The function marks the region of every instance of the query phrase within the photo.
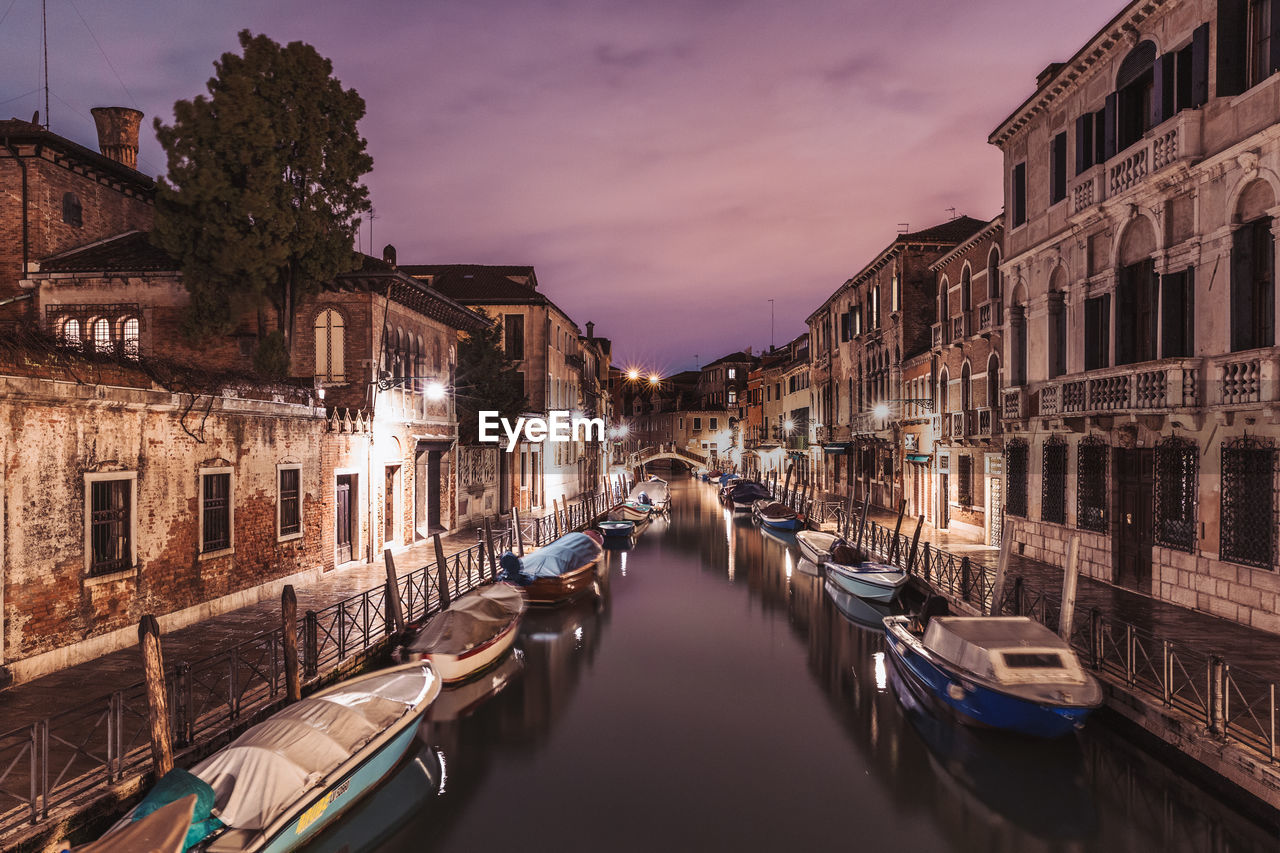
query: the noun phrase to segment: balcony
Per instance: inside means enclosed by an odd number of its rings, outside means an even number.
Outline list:
[[[949,322],[940,322],[932,325],[932,349],[936,351],[940,350],[950,342],[950,326]]]
[[[1054,379],[1040,386],[1038,397],[1039,416],[1072,416],[1134,412],[1158,413],[1202,406],[1200,390],[1201,368],[1198,359],[1173,359],[1097,370]]]
[[[976,410],[977,430],[971,434],[979,438],[989,439],[1001,433],[1001,423],[997,411],[989,407],[982,407]]]
[[[1094,166],[1077,176],[1070,189],[1072,215],[1078,214],[1090,207],[1127,191],[1149,176],[1179,162],[1197,160],[1202,154],[1201,129],[1202,110],[1184,110],[1147,132],[1145,136],[1104,163]]]
[[[950,318],[951,328],[950,342],[957,347],[962,346],[966,336],[966,315],[962,313],[963,314]]]
[[[957,440],[963,438],[966,434],[966,421],[965,417],[966,413],[961,410],[956,412],[944,413],[944,418],[949,419],[950,421],[949,433],[950,437]]]
[[[994,332],[998,331],[1003,326],[1002,302],[999,298],[989,300],[980,304],[977,313],[978,319],[977,332],[984,337],[989,337]]]
[[[1006,420],[1022,420],[1029,416],[1029,410],[1026,389],[1023,387],[1005,388],[1001,393],[1001,419]]]
[[[1233,408],[1280,402],[1280,346],[1215,357],[1209,360],[1208,372],[1211,379],[1211,389],[1208,396],[1211,405]]]

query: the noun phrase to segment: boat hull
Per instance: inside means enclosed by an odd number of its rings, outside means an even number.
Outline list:
[[[855,569],[828,561],[823,564],[829,578],[842,589],[865,600],[881,603],[890,603],[907,580],[904,572],[860,572]]]
[[[626,538],[633,534],[636,524],[632,521],[608,521],[599,523],[597,526],[606,537]]]
[[[1082,726],[1091,711],[1090,707],[1053,705],[1033,702],[986,687],[944,667],[940,661],[928,655],[913,641],[900,620],[890,618],[885,620],[884,627],[889,652],[906,685],[918,698],[967,725],[1002,730],[1040,738],[1056,738],[1067,734]]]
[[[835,537],[811,531],[807,531],[797,534],[796,541],[802,555],[811,562],[820,565],[826,560],[830,550],[830,542],[835,542]]]
[[[524,589],[530,603],[540,605],[554,605],[564,603],[592,589],[596,578],[596,571],[599,557],[585,566],[555,577],[538,578],[529,583]]]
[[[614,513],[618,520],[637,522],[642,521],[648,518],[650,513],[647,511],[642,511],[626,505],[620,505]]]
[[[425,659],[429,661],[445,683],[455,683],[467,680],[495,665],[510,650],[516,637],[519,621],[518,616],[507,625],[505,629],[488,641],[461,654],[429,653],[421,654],[419,659]]]
[[[799,518],[793,517],[782,519],[769,517],[764,515],[760,515],[759,519],[762,524],[774,529],[791,531],[796,530],[799,526]]]

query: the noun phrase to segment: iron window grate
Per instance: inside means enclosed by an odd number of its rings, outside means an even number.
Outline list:
[[[280,469],[280,535],[289,535],[299,533],[301,529],[300,506],[300,470],[296,468]]]
[[[1155,525],[1154,538],[1157,544],[1190,553],[1194,552],[1197,532],[1198,476],[1198,445],[1193,441],[1182,437],[1169,436],[1159,442],[1155,449],[1155,482],[1154,495]]]
[[[1107,506],[1107,477],[1109,446],[1097,436],[1090,436],[1080,441],[1077,450],[1077,526],[1082,529],[1106,534],[1108,525]]]
[[[1273,442],[1249,436],[1222,443],[1221,454],[1222,471],[1220,553],[1222,560],[1259,568],[1272,568],[1275,560],[1276,531],[1277,525],[1276,514],[1277,452]]]
[[[1006,513],[1027,518],[1028,488],[1028,445],[1024,439],[1010,439],[1005,446],[1005,466],[1007,482]]]
[[[91,486],[91,552],[89,575],[94,576],[108,574],[127,569],[131,564],[131,480],[105,480],[93,482]]]
[[[1061,437],[1053,436],[1046,440],[1043,447],[1042,472],[1042,508],[1041,516],[1043,521],[1065,525],[1067,470],[1067,444]]]
[[[208,552],[223,550],[230,547],[230,474],[226,473],[204,474],[203,489],[203,535],[202,552]]]

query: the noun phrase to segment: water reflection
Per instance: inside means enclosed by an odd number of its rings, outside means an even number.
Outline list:
[[[1092,724],[1081,739],[1044,744],[981,735],[934,719],[895,692],[893,667],[885,658],[880,609],[827,586],[816,567],[801,559],[789,537],[768,534],[724,511],[709,485],[673,480],[671,517],[656,519],[628,551],[607,551],[598,594],[557,610],[529,611],[519,642],[524,664],[490,700],[434,725],[433,736],[448,758],[447,789],[378,850],[495,850],[763,849],[961,851],[1276,850],[1276,829],[1259,826],[1101,725]]]

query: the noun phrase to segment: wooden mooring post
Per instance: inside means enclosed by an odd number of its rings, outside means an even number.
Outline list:
[[[1068,546],[1067,560],[1064,572],[1061,612],[1058,631],[1060,638],[1069,643],[1076,599],[1078,572],[1080,536],[1077,534],[1072,536]]]
[[[173,769],[172,738],[158,622],[153,615],[147,614],[141,618],[138,629],[140,647],[143,660],[148,707],[153,770],[156,780]]]
[[[287,700],[291,702],[301,698],[300,691],[297,621],[297,600],[293,585],[285,585],[282,591],[282,640]]]
[[[491,580],[496,580],[497,574],[497,561],[495,553],[491,523],[490,518],[486,515],[483,520],[483,525],[485,541],[485,549],[487,553]]]
[[[441,610],[447,609],[451,600],[448,585],[447,562],[439,533],[433,535],[433,541],[437,565],[437,580],[438,594]]]
[[[386,575],[386,594],[389,605],[391,621],[397,633],[405,631],[405,620],[402,603],[400,599],[397,573],[393,556],[390,549],[384,549],[384,556]]]
[[[1002,532],[1002,538],[995,576],[993,582],[991,593],[992,598],[989,610],[989,616],[1000,616],[1003,608],[1003,598],[1002,593],[1006,578],[1011,548],[1011,541],[1012,537],[1007,530]],[[1017,613],[1013,615],[1021,615]]]
[[[513,536],[518,556],[523,558],[525,555],[519,515],[517,507],[512,506],[513,532]]]
[[[913,574],[918,552],[918,546],[923,526],[924,514],[918,516],[917,521],[917,525],[914,532],[906,567],[908,574]]]
[[[896,565],[895,561],[897,557],[899,546],[898,541],[905,513],[906,503],[906,499],[900,499],[899,504],[899,511],[890,545],[889,551],[887,555],[887,562],[891,565]]]

